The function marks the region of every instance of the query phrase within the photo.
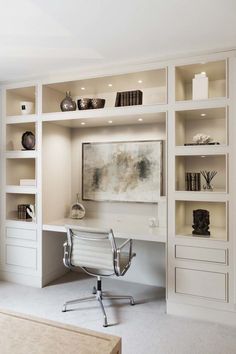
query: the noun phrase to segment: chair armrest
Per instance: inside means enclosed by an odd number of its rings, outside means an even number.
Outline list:
[[[117,250],[117,258],[116,267],[117,265],[116,273],[119,277],[120,276],[124,275],[130,266],[132,258],[135,256],[136,256],[136,254],[132,252],[132,239],[127,239],[126,241],[121,244]],[[128,259],[126,264],[124,268],[124,269],[121,270],[121,257],[122,251],[128,244],[129,246],[128,255]]]
[[[71,268],[70,263],[70,248],[67,241],[63,244],[64,251],[64,255],[63,260],[64,265],[68,268]]]

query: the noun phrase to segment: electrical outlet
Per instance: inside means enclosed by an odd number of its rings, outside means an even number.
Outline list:
[[[149,218],[149,227],[150,227],[154,228],[159,226],[159,222],[157,218],[153,217],[151,218]]]

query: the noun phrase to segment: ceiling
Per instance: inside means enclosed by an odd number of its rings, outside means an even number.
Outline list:
[[[91,67],[97,67],[119,63],[164,59],[182,55],[194,54],[201,52],[236,48],[236,0],[103,0],[10,0],[6,1],[0,0],[1,5],[0,18],[0,82],[10,81],[51,75],[62,72],[82,71]]]

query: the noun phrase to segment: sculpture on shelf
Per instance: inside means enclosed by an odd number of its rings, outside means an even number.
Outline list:
[[[29,216],[30,218],[31,216],[32,221],[35,222],[36,220],[36,216],[35,209],[34,205],[31,205],[31,204],[26,208],[28,209],[26,209]]]
[[[30,131],[26,131],[22,136],[21,142],[23,147],[24,147],[25,150],[34,150],[35,146],[35,137],[34,133],[33,133]]]
[[[70,91],[66,91],[66,97],[62,100],[60,105],[61,111],[65,112],[66,111],[75,111],[76,109],[76,102],[72,99]]]
[[[206,191],[213,191],[213,185],[211,185],[211,182],[213,178],[214,178],[217,173],[216,171],[209,171],[203,170],[205,171],[200,171],[201,175],[204,177],[206,184],[203,185],[203,189]]]
[[[210,235],[209,227],[210,221],[209,211],[202,209],[196,209],[198,210],[193,210],[193,226],[192,224],[193,229],[192,233],[193,235],[204,236],[209,237]]]
[[[206,145],[210,143],[212,139],[211,138],[210,136],[205,134],[199,133],[200,134],[196,134],[193,138],[193,142],[196,144],[199,144]]]

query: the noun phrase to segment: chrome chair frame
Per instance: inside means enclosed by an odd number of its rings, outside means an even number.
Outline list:
[[[108,230],[102,230],[87,228],[78,227],[70,225],[66,225],[67,235],[67,241],[63,244],[64,249],[64,253],[63,262],[66,267],[72,270],[77,270],[77,268],[81,268],[88,274],[97,277],[97,287],[93,286],[92,296],[77,299],[68,301],[64,303],[63,307],[62,312],[67,312],[67,306],[79,303],[85,301],[94,300],[98,301],[102,310],[104,321],[103,326],[107,328],[108,324],[107,317],[103,303],[103,299],[113,299],[117,300],[124,299],[128,299],[131,305],[135,305],[133,297],[128,295],[107,295],[102,289],[102,277],[109,277],[115,275],[118,277],[124,275],[130,267],[132,258],[137,255],[132,252],[132,239],[128,239],[124,242],[117,248],[114,236],[112,229]],[[94,272],[86,267],[75,266],[71,263],[71,259],[73,243],[72,237],[77,238],[81,240],[92,241],[104,241],[107,237],[86,237],[80,236],[73,234],[73,230],[89,233],[93,234],[94,233],[99,234],[107,233],[109,240],[111,244],[111,250],[113,257],[113,264],[114,272],[107,274],[99,272]],[[128,261],[124,269],[121,269],[121,258],[122,250],[127,246],[129,246],[128,257]]]

